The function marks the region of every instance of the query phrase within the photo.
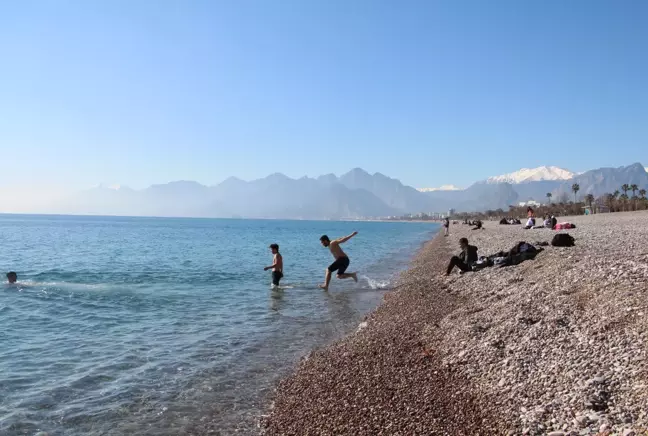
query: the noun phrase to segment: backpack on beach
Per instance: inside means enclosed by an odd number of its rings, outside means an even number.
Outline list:
[[[575,246],[574,238],[570,235],[566,233],[559,233],[554,236],[551,242],[551,245],[557,247],[570,247]]]

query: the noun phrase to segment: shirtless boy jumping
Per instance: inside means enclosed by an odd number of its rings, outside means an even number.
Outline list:
[[[329,248],[335,260],[326,270],[325,281],[324,285],[319,285],[320,288],[327,291],[331,280],[331,276],[332,272],[337,271],[337,278],[342,279],[352,278],[357,283],[357,273],[345,273],[350,263],[350,259],[348,257],[340,247],[341,244],[347,241],[358,233],[354,231],[351,235],[331,241],[327,235],[321,236],[320,240],[322,245]]]

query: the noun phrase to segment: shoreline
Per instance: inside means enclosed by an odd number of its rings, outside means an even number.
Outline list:
[[[449,253],[440,230],[433,238],[422,246],[412,260],[409,268],[401,273],[396,287],[388,293],[375,310],[367,314],[358,330],[324,348],[312,351],[307,359],[303,359],[291,375],[280,382],[272,402],[270,413],[262,422],[263,434],[271,435],[326,434],[428,434],[431,422],[438,430],[461,425],[473,434],[477,434],[488,414],[493,412],[470,384],[456,378],[452,371],[443,368],[441,357],[434,348],[425,343],[421,332],[433,332],[445,316],[461,306],[461,297],[445,291],[441,274]],[[390,380],[397,382],[385,392],[375,387],[390,384]],[[423,290],[431,284],[442,291],[433,293]],[[417,410],[417,419],[411,419],[410,410]],[[427,276],[431,262],[434,272],[433,277]],[[428,420],[421,419],[421,411],[427,416]],[[391,403],[389,408],[383,407],[385,402]]]
[[[357,332],[314,352],[297,364],[293,373],[278,384],[269,413],[261,421],[263,435],[466,434],[530,434],[534,435],[603,434],[632,435],[648,426],[647,348],[648,322],[645,292],[648,282],[648,228],[647,212],[570,217],[578,228],[569,232],[576,238],[576,248],[548,247],[534,259],[508,268],[488,268],[479,272],[445,278],[441,275],[451,254],[458,252],[457,241],[463,235],[480,248],[480,256],[510,249],[517,241],[549,241],[556,232],[546,229],[524,231],[518,226],[500,226],[494,222],[485,222],[485,231],[471,231],[468,226],[451,225],[451,237],[445,238],[439,233],[419,250],[408,269],[401,274],[398,284],[366,318]]]

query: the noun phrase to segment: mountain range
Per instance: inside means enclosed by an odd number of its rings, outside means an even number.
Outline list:
[[[179,181],[151,186],[140,191],[120,186],[99,186],[76,194],[40,210],[49,213],[108,215],[252,218],[333,219],[392,216],[418,212],[473,211],[503,208],[528,200],[545,201],[547,192],[556,200],[567,195],[572,196],[571,187],[574,182],[580,185],[579,197],[590,193],[597,196],[620,189],[621,184],[636,184],[641,188],[648,188],[648,174],[642,164],[637,163],[618,168],[601,168],[578,174],[556,167],[540,167],[489,178],[475,183],[465,189],[418,190],[380,173],[370,174],[358,167],[340,176],[328,174],[315,178],[303,177],[295,180],[277,172],[259,180],[247,181],[232,177],[215,186],[207,186],[191,181]]]
[[[564,180],[572,179],[576,174],[568,170],[553,166],[541,166],[541,167],[531,169],[527,168],[524,168],[515,172],[498,176],[487,178],[486,183],[507,183],[518,184],[537,181]]]

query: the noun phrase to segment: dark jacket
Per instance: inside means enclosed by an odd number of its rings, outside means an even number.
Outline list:
[[[471,264],[477,262],[478,258],[477,250],[478,250],[476,246],[470,245],[468,245],[468,247],[460,253],[459,258],[465,263],[470,265]]]

